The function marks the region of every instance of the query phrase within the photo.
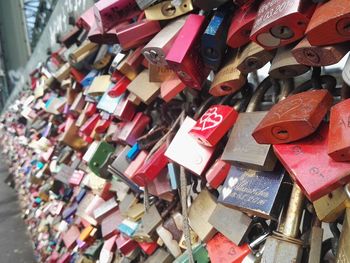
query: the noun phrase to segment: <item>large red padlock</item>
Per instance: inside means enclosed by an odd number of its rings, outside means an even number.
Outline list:
[[[276,144],[292,142],[305,137],[313,133],[317,128],[332,105],[333,101],[333,98],[327,90],[312,90],[293,95],[280,102],[273,106],[269,112],[265,116],[253,132],[252,135],[259,144]]]
[[[318,199],[350,181],[350,163],[346,162],[336,162],[327,154],[328,136],[328,126],[326,123],[322,123],[318,131],[312,135],[296,142],[285,144],[274,145],[273,147],[277,157],[282,163],[291,176],[296,182],[310,201],[314,201]]]
[[[350,116],[350,99],[347,99],[335,105],[331,108],[330,119],[330,123],[328,143],[328,155],[336,161],[350,161]]]
[[[316,5],[310,1],[298,0],[265,0],[259,7],[258,12],[251,34],[251,40],[262,46],[268,50],[277,48],[294,42],[303,37],[308,24],[315,9]]]
[[[311,45],[320,46],[338,43],[348,41],[350,40],[350,5],[348,0],[330,0],[318,6],[314,13],[308,26],[306,31],[306,35]]]

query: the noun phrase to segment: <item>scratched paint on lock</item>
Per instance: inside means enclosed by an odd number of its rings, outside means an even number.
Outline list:
[[[276,201],[280,195],[282,187],[282,183],[284,180],[284,169],[279,164],[273,172],[265,172],[245,169],[232,166],[220,193],[218,201],[227,206],[233,207],[245,212],[256,214],[265,218],[277,218],[279,213],[278,204],[276,203],[281,203],[281,200]]]
[[[347,162],[336,162],[327,154],[328,134],[328,126],[326,123],[322,123],[318,131],[312,135],[301,140],[287,144],[274,145],[274,150],[278,158],[288,171],[292,178],[296,181],[303,191],[306,196],[310,201],[314,201],[350,181],[350,164]]]

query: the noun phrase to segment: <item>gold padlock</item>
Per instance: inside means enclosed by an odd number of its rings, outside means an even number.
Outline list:
[[[193,10],[192,0],[183,0],[180,6],[176,6],[172,4],[172,1],[164,1],[160,3],[145,9],[145,13],[146,19],[151,20],[165,20],[172,19],[187,13]]]

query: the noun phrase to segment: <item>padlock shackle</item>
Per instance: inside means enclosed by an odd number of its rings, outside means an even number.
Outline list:
[[[294,183],[286,215],[284,221],[282,233],[286,236],[288,237],[295,238],[297,237],[299,233],[299,229],[302,215],[304,203],[304,196],[299,186],[295,183]]]
[[[333,76],[329,75],[322,75],[324,76],[320,76],[320,81],[321,85],[324,84],[326,89],[332,93],[333,93],[334,90],[336,86],[336,80]],[[309,90],[313,88],[312,81],[313,80],[308,80],[301,84],[292,91],[290,95],[292,95],[303,92]]]
[[[266,92],[269,88],[271,88],[273,83],[272,82],[270,77],[268,76],[262,81],[256,89],[247,107],[246,112],[252,112],[256,111]]]

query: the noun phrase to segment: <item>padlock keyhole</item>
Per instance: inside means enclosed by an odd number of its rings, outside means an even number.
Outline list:
[[[272,133],[276,138],[281,140],[285,140],[289,138],[289,134],[287,130],[280,127],[274,127],[272,131]]]
[[[231,91],[232,90],[231,87],[224,85],[223,85],[220,87],[222,91],[227,92]]]

